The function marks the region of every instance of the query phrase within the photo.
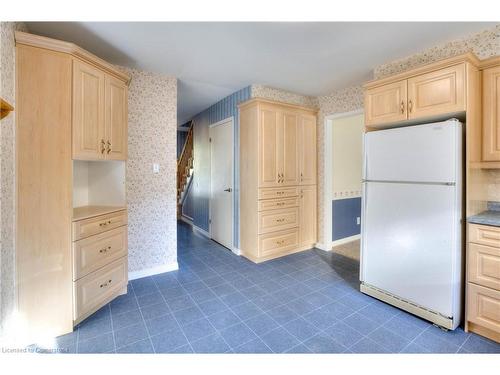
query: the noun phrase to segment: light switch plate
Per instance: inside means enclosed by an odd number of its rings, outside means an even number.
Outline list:
[[[360,217],[357,217],[356,219],[357,225],[360,225]]]
[[[153,173],[159,173],[160,167],[161,166],[157,163],[153,163]]]

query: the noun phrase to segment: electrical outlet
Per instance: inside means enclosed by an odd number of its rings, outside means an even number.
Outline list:
[[[153,163],[153,173],[159,173],[160,167],[158,163]]]
[[[360,225],[360,217],[357,217],[356,219],[357,225]]]

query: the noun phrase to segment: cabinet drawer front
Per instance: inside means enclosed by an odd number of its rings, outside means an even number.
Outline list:
[[[78,221],[73,223],[73,241],[81,239],[113,229],[127,224],[127,211],[119,211],[116,212],[91,218]]]
[[[468,251],[468,273],[469,281],[478,284],[498,290],[500,290],[500,248],[489,247],[470,243]]]
[[[93,236],[77,241],[73,243],[73,280],[76,280],[104,266],[117,259],[126,255],[128,251],[127,242],[127,226],[121,226],[121,227]]]
[[[283,187],[281,188],[271,188],[259,189],[258,198],[259,199],[263,199],[284,198],[297,196],[299,195],[298,191],[298,187]]]
[[[75,304],[74,315],[74,320],[78,320],[81,316],[102,306],[108,302],[127,285],[128,278],[127,257],[122,257],[114,262],[82,278],[74,283],[74,296]]]
[[[275,210],[269,211],[259,212],[259,234],[262,234],[285,229],[291,228],[298,227],[299,219],[299,207],[294,208]]]
[[[410,119],[456,112],[465,111],[465,63],[459,65],[417,76],[408,80],[408,111]]]
[[[469,241],[475,243],[495,247],[500,248],[500,228],[491,226],[469,224]]]
[[[500,331],[500,292],[495,290],[469,283],[467,288],[468,316],[467,320],[499,333]]]
[[[262,211],[280,209],[294,207],[298,207],[299,205],[299,201],[298,197],[292,197],[294,198],[280,199],[266,200],[262,200],[258,201],[258,211]]]
[[[276,253],[287,251],[298,247],[299,243],[299,232],[297,228],[288,230],[261,235],[259,237],[259,256],[263,257],[271,254]]]

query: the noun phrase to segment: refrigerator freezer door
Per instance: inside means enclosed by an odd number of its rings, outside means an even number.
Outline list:
[[[364,180],[389,181],[437,182],[441,183],[456,182],[457,176],[461,167],[461,123],[455,120],[450,120],[444,122],[369,132],[365,136],[365,161]]]
[[[456,293],[459,289],[460,277],[460,247],[459,214],[457,210],[455,186],[387,183],[364,183],[362,243],[361,281],[389,292],[394,295],[449,317],[453,316]]]

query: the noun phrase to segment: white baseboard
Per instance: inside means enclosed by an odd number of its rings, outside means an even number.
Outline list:
[[[344,238],[334,241],[333,241],[328,244],[320,243],[316,243],[315,246],[317,248],[326,251],[331,251],[334,246],[345,244],[350,242],[355,241],[361,238],[361,234],[357,234],[359,235],[356,235]]]
[[[181,215],[180,218],[180,220],[190,225],[194,225],[193,224],[192,218],[190,218],[184,215]]]
[[[233,246],[231,250],[233,254],[240,256],[241,255],[241,251],[240,249]]]
[[[179,268],[177,261],[176,261],[169,264],[164,265],[150,268],[138,271],[135,271],[129,272],[128,276],[129,280],[132,280],[140,278],[154,275],[167,272],[178,270]]]
[[[200,228],[193,224],[191,224],[192,226],[193,231],[209,239],[211,239],[211,237],[210,233],[206,231],[201,228]]]

